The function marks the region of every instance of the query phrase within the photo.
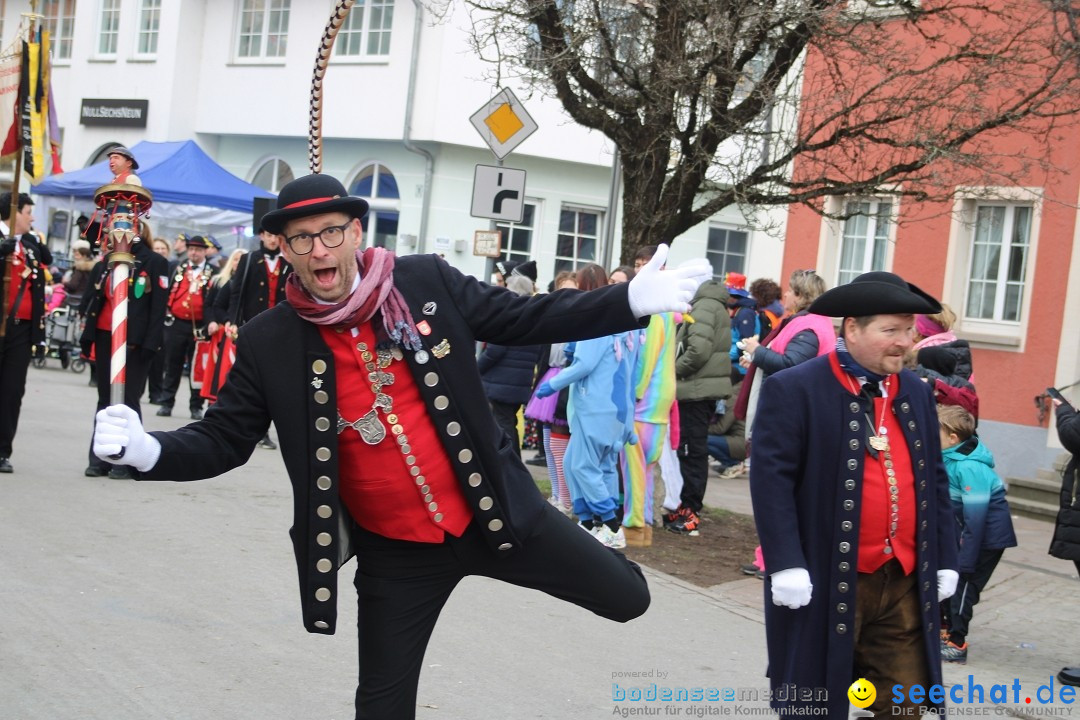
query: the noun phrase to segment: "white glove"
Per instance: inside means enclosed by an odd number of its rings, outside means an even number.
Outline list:
[[[676,312],[689,313],[690,303],[701,284],[712,277],[713,269],[710,263],[702,257],[684,262],[674,269],[661,271],[669,253],[669,245],[660,244],[650,261],[638,271],[628,285],[628,298],[630,309],[636,318],[666,312]]]
[[[939,603],[946,600],[955,594],[958,583],[959,576],[958,572],[950,569],[937,570],[937,590]]]
[[[775,605],[796,609],[807,605],[811,599],[813,587],[807,570],[803,568],[790,568],[770,574],[772,599]]]
[[[113,463],[132,466],[142,472],[152,469],[160,457],[161,446],[158,440],[146,433],[136,412],[125,405],[114,405],[97,412],[93,443],[93,451],[96,456],[105,461]]]

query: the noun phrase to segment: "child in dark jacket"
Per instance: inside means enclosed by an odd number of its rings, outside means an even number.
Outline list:
[[[990,452],[975,434],[975,420],[969,412],[957,405],[941,405],[938,409],[944,464],[949,478],[950,496],[959,528],[959,551],[958,555],[960,578],[956,593],[942,605],[942,659],[947,662],[966,663],[968,647],[966,640],[974,606],[978,601],[1005,549],[1017,546],[1004,484],[994,471],[994,461]]]

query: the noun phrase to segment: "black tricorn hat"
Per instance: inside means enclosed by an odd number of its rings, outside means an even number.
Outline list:
[[[533,260],[523,262],[513,261],[504,261],[500,260],[495,263],[495,268],[503,277],[504,281],[512,275],[520,275],[528,278],[534,282],[537,280],[537,269],[536,262]]]
[[[132,170],[138,170],[139,165],[136,159],[130,150],[124,146],[118,146],[111,148],[106,155],[118,154],[127,158],[132,162]]]
[[[261,220],[262,230],[280,235],[286,223],[292,219],[331,212],[344,212],[355,218],[362,218],[368,211],[368,202],[361,198],[350,196],[340,181],[328,175],[318,173],[301,177],[287,183],[281,190],[277,198],[276,209],[264,214]]]
[[[831,317],[861,317],[882,314],[935,314],[941,311],[941,305],[937,300],[916,286],[903,280],[900,276],[888,272],[874,271],[860,275],[847,284],[835,287],[819,296],[808,308],[808,312]]]

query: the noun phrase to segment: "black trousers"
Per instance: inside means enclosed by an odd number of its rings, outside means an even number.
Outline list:
[[[638,566],[616,551],[606,548],[552,506],[546,505],[534,531],[516,554],[502,560],[496,557],[473,522],[460,539],[449,536],[441,545],[393,540],[359,529],[356,539],[358,566],[355,580],[359,601],[359,682],[355,700],[357,720],[412,720],[415,716],[418,680],[426,647],[441,610],[458,582],[469,574],[483,576],[542,591],[609,619],[624,623],[643,614],[651,601],[647,584]]]
[[[520,441],[519,434],[517,430],[517,414],[522,406],[521,403],[514,404],[490,400],[490,404],[494,418],[497,424],[507,435],[512,445],[520,451]]]
[[[163,384],[161,398],[163,407],[172,408],[180,385],[185,359],[193,354],[195,343],[194,333],[191,321],[176,319],[172,325],[165,328],[164,350],[165,354]],[[201,410],[204,402],[197,389],[191,387],[189,377],[189,388],[190,392],[189,407],[191,411]]]
[[[681,504],[697,513],[701,511],[707,483],[709,469],[708,438],[708,424],[716,405],[716,399],[678,401],[680,420],[680,442],[677,454],[680,462],[680,469],[684,482],[681,494]]]
[[[0,342],[0,458],[10,458],[13,450],[13,440],[16,433],[31,355],[31,345],[32,323],[28,321],[15,322],[9,317],[5,337]]]
[[[148,396],[151,401],[159,400],[164,393],[163,383],[165,351],[163,347],[160,351],[155,353],[149,365],[148,378]]]
[[[956,645],[962,645],[966,640],[970,622],[973,616],[973,607],[978,603],[981,594],[1003,554],[1004,549],[983,549],[978,554],[974,571],[970,573],[961,573],[955,594],[946,602],[942,603],[943,627],[950,631],[950,638]]]
[[[159,353],[145,353],[140,349],[133,349],[128,346],[125,376],[124,403],[142,417],[140,402],[146,383],[152,356]],[[93,422],[96,429],[96,413],[112,404],[111,397],[111,332],[98,329],[95,335],[95,350],[96,362],[94,370],[97,382],[96,386],[98,398]],[[88,455],[90,466],[111,470],[111,464],[100,459],[93,452],[93,435]]]

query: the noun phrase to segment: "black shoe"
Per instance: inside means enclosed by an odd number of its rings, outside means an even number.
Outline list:
[[[0,457],[0,473],[13,473],[13,467],[10,462],[8,458],[4,457]]]
[[[148,404],[157,405],[162,405],[164,401],[160,398],[151,396],[148,400]]]
[[[108,477],[111,479],[133,479],[133,475],[129,466],[118,465],[113,467],[108,473]]]
[[[758,574],[761,570],[754,564],[744,564],[740,566],[742,574],[749,575],[753,576]]]
[[[1076,686],[1080,686],[1080,667],[1065,667],[1057,674],[1057,678],[1063,685]]]
[[[545,455],[538,455],[534,457],[526,460],[525,459],[525,464],[533,466],[546,467],[547,464]]]
[[[166,417],[170,417],[172,413],[172,408],[168,406],[162,405],[164,406],[160,407],[156,413],[157,416]]]
[[[109,474],[109,468],[105,467],[90,465],[84,471],[84,476],[89,477],[101,477]]]
[[[277,445],[270,439],[269,435],[267,435],[258,443],[258,447],[269,450],[273,450],[277,449]]]
[[[190,417],[193,420],[201,420],[203,417],[203,412],[199,409],[191,410]]]

